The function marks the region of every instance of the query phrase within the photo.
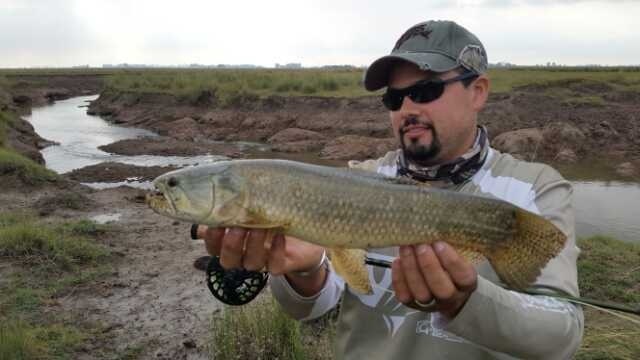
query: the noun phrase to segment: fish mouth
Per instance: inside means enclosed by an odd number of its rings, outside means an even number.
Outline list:
[[[150,192],[145,195],[145,201],[149,207],[151,207],[155,211],[161,214],[175,214],[176,212],[175,206],[161,190],[156,188],[156,189]]]

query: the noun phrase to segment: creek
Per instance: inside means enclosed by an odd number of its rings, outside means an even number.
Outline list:
[[[82,167],[109,161],[141,166],[184,166],[215,161],[222,157],[215,155],[182,157],[172,156],[125,156],[107,153],[97,147],[121,140],[157,135],[147,130],[113,125],[99,117],[86,114],[86,105],[98,96],[83,96],[57,102],[46,107],[34,108],[30,116],[25,117],[41,137],[59,143],[41,150],[47,167],[59,173],[63,173]],[[600,234],[614,237],[624,241],[640,243],[640,183],[605,180],[611,177],[595,173],[588,179],[573,180],[574,195],[573,199],[576,219],[577,236],[588,236]],[[330,164],[308,155],[289,155],[270,153],[262,144],[241,143],[253,157],[284,157],[295,160]],[[97,188],[117,186],[124,184],[137,187],[148,188],[149,182],[140,182],[135,179],[120,183],[91,183],[87,185]],[[563,173],[571,181],[571,174]]]

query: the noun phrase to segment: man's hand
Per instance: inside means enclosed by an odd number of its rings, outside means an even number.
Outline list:
[[[474,267],[454,250],[451,246],[443,242],[437,242],[431,246],[426,244],[411,246],[401,246],[399,250],[400,256],[392,263],[392,282],[396,297],[400,302],[417,309],[421,309],[414,301],[424,304],[436,300],[435,310],[450,318],[455,317],[462,308],[472,293],[477,287],[477,273]]]
[[[259,271],[264,269],[274,275],[286,275],[291,285],[303,296],[309,296],[318,292],[323,286],[326,276],[326,271],[323,267],[309,276],[300,276],[295,273],[316,269],[322,258],[324,250],[322,247],[291,237],[276,234],[269,237],[266,230],[258,229],[230,228],[210,228],[201,224],[197,230],[197,238],[204,239],[207,252],[211,255],[220,256],[220,263],[225,269],[242,268],[252,271]]]

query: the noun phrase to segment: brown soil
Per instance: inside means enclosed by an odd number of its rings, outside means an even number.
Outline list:
[[[177,169],[176,167],[162,167],[158,166],[148,167],[137,166],[119,163],[107,162],[81,168],[77,169],[65,174],[66,177],[72,180],[85,183],[94,182],[120,182],[128,180],[145,181],[150,181],[163,173]]]
[[[92,104],[88,112],[102,115],[119,124],[146,128],[180,140],[186,139],[200,145],[212,140],[270,142],[276,150],[287,152],[314,152],[318,156],[330,159],[362,159],[376,156],[397,146],[390,133],[387,113],[375,97],[349,99],[305,97],[285,98],[275,97],[239,104],[232,108],[218,108],[208,102],[191,103],[169,95],[106,91]],[[598,157],[611,157],[617,163],[627,159],[640,159],[640,94],[617,90],[604,83],[574,80],[522,87],[505,94],[492,94],[486,107],[480,115],[479,122],[488,127],[490,138],[519,129],[536,128],[543,132],[543,136],[535,145],[535,153],[529,149],[517,149],[521,157],[537,161],[552,162],[558,159],[575,159],[563,155],[569,152],[574,153],[576,161]],[[574,137],[575,132],[563,131],[560,137],[556,129],[578,129],[578,138]],[[602,102],[594,101],[587,97],[601,96]],[[564,91],[565,96],[554,95],[559,91]]]
[[[242,151],[238,146],[233,144],[213,143],[206,141],[200,141],[196,142],[192,141],[180,140],[169,137],[147,137],[143,138],[121,140],[107,145],[101,146],[98,148],[106,152],[124,155],[147,155],[170,156],[184,156],[205,155],[209,154],[230,157],[237,157],[242,156]]]

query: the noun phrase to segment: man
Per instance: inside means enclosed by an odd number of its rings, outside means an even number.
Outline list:
[[[392,270],[369,266],[369,272],[374,291],[372,295],[362,295],[349,289],[325,260],[323,248],[293,238],[278,236],[266,247],[264,231],[236,229],[208,229],[200,227],[200,236],[206,239],[207,252],[220,255],[222,265],[227,268],[243,267],[255,271],[265,266],[272,274],[271,288],[274,296],[294,318],[305,320],[321,316],[342,300],[336,340],[336,358],[347,359],[425,359],[530,358],[553,359],[570,358],[580,345],[584,316],[579,308],[566,302],[545,296],[531,296],[506,290],[498,285],[499,279],[487,261],[475,267],[445,242],[369,250],[368,257],[392,261]],[[375,61],[367,70],[364,83],[368,91],[388,87],[382,101],[390,112],[391,127],[401,147],[379,159],[362,162],[350,162],[352,166],[393,176],[405,176],[450,190],[502,199],[549,219],[567,235],[567,242],[563,251],[544,268],[536,283],[557,288],[578,296],[576,262],[578,251],[575,240],[570,184],[549,166],[520,161],[489,147],[486,130],[477,126],[477,115],[487,100],[489,89],[486,52],[480,41],[463,27],[448,21],[429,21],[412,27],[399,38],[390,54]]]

